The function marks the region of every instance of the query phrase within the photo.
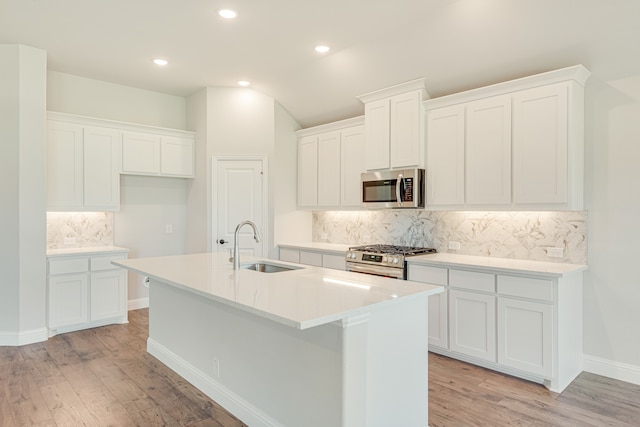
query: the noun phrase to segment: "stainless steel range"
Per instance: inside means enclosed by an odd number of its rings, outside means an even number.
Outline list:
[[[346,255],[346,271],[358,272],[406,280],[407,275],[406,258],[412,256],[433,253],[437,251],[432,248],[413,247],[377,244],[375,245],[369,245],[350,247]]]

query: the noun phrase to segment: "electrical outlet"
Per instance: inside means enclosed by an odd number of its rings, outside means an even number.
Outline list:
[[[460,242],[450,241],[448,243],[448,249],[451,250],[460,250],[461,246]]]
[[[64,240],[64,245],[69,246],[77,245],[76,244],[76,237],[65,237]]]
[[[166,224],[166,225],[165,229],[167,234],[169,234],[173,232],[172,224]]]
[[[322,240],[327,240],[328,238],[328,234],[326,233],[321,233],[320,238]]]
[[[563,258],[564,256],[564,249],[561,247],[548,247],[547,250],[547,256],[553,258]]]

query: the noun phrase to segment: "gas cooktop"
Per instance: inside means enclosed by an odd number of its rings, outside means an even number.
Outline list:
[[[380,254],[401,255],[407,256],[425,254],[434,253],[438,252],[433,248],[416,247],[395,245],[375,244],[370,245],[356,246],[348,248],[351,251],[356,251]]]

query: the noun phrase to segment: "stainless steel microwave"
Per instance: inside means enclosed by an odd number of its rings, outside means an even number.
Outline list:
[[[390,170],[361,173],[362,197],[362,206],[368,208],[420,208],[424,207],[425,201],[425,169],[415,168],[412,169],[394,170]]]

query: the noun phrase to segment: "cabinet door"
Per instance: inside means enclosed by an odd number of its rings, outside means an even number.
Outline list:
[[[63,122],[47,121],[47,206],[49,210],[66,210],[81,209],[83,205],[83,130],[82,126]]]
[[[342,131],[341,156],[341,180],[340,205],[344,207],[360,207],[362,203],[361,173],[366,170],[365,157],[366,143],[364,126],[356,126]]]
[[[322,254],[317,252],[312,252],[300,251],[300,263],[302,264],[314,266],[322,267]]]
[[[390,99],[390,167],[394,168],[405,167],[418,167],[423,166],[423,161],[421,157],[422,131],[422,116],[421,97],[420,92],[416,91],[394,96]]]
[[[429,345],[443,348],[448,348],[448,298],[447,289],[442,293],[429,296],[428,309],[428,341]],[[445,287],[448,282],[448,271],[446,268],[409,264],[408,269],[408,280],[440,285]]]
[[[126,289],[125,283],[126,277],[126,272],[120,269],[114,269],[95,273],[91,273],[90,284],[90,320],[93,321],[111,318],[121,316],[126,314],[126,304],[127,296],[125,295]]]
[[[185,177],[194,177],[194,140],[185,138],[166,136],[162,136],[160,148],[160,174],[167,175]]]
[[[499,297],[498,302],[498,363],[538,375],[550,378],[553,372],[552,368],[553,334],[553,305]]]
[[[466,203],[472,205],[498,205],[511,203],[511,96],[499,96],[468,103],[466,107],[466,165],[465,169]]]
[[[299,141],[298,148],[298,199],[298,206],[303,207],[315,207],[318,203],[318,140],[317,136],[308,136],[303,138]]]
[[[496,362],[496,297],[492,295],[480,294],[459,290],[449,289],[450,350],[492,362]]]
[[[465,128],[465,110],[463,105],[455,105],[432,110],[427,113],[427,160],[426,175],[427,197],[426,204],[431,206],[464,205],[464,176]]]
[[[322,267],[340,270],[345,270],[346,266],[345,255],[322,254]]]
[[[87,296],[88,277],[86,273],[77,274],[54,276],[49,277],[49,328],[54,329],[60,327],[81,324],[88,321]]]
[[[340,174],[341,168],[340,164],[341,148],[341,133],[338,131],[324,133],[319,135],[318,140],[318,206],[339,206],[340,202],[340,185],[341,179]]]
[[[366,152],[366,170],[388,169],[390,166],[390,150],[389,146],[390,140],[390,101],[386,99],[375,101],[365,103]]]
[[[568,166],[568,83],[560,83],[517,92],[513,96],[513,170],[514,202],[524,204],[551,203],[567,203]]]
[[[84,169],[84,208],[98,210],[118,210],[120,199],[120,147],[118,131],[113,129],[94,127],[84,127],[84,155],[83,159]]]
[[[160,135],[135,132],[123,132],[122,137],[122,173],[129,174],[156,175],[160,172]]]
[[[279,251],[279,259],[282,261],[290,262],[295,263],[300,263],[300,251],[284,248],[280,248]]]

